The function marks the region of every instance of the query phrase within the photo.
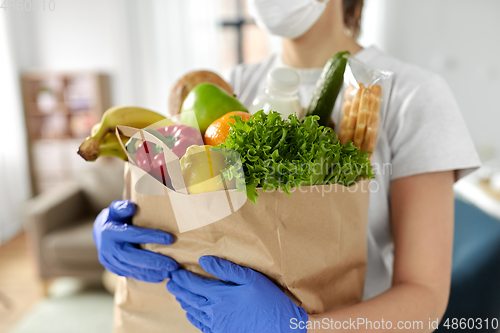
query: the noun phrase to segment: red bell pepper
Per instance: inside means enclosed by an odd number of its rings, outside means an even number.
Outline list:
[[[137,149],[136,156],[136,162],[139,167],[157,179],[165,185],[170,185],[170,178],[167,171],[164,154],[160,147],[151,142],[145,141],[140,143]],[[188,147],[192,145],[203,145],[203,141],[200,133],[193,127],[185,125],[172,125],[154,130],[161,135],[166,140],[163,140],[172,151],[179,159],[184,155]]]

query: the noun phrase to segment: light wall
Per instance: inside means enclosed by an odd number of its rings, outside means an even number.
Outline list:
[[[366,0],[367,9],[372,8],[366,12],[367,20],[365,28],[372,41],[387,52],[405,61],[433,70],[444,77],[454,92],[477,148],[485,159],[495,153],[500,154],[500,74],[500,21],[497,17],[500,13],[500,0]],[[377,13],[375,19],[373,12]]]
[[[19,12],[11,12],[10,15],[14,45],[20,71],[36,69],[49,70],[102,70],[112,75],[114,80],[114,98],[127,100],[127,90],[130,90],[125,80],[126,74],[120,70],[128,60],[127,53],[123,48],[122,34],[127,34],[123,29],[123,16],[124,4],[117,0],[96,1],[98,0],[78,1],[63,0],[56,2],[55,11]]]
[[[98,70],[111,75],[112,93],[112,102],[117,105],[130,104],[143,106],[164,113],[166,112],[168,93],[175,80],[189,70],[196,68],[204,68],[218,71],[219,63],[217,28],[218,12],[218,0],[191,0],[175,1],[153,0],[57,0],[55,9],[28,13],[18,12],[9,13],[10,23],[14,40],[15,55],[19,60],[20,70],[40,69],[47,70]]]
[[[9,47],[11,40],[5,15],[3,12],[0,16],[0,113],[1,120],[0,139],[2,143],[0,150],[0,245],[18,233],[21,229],[21,219],[22,209],[20,204],[30,196],[29,176],[27,160],[25,134],[21,109],[21,95],[17,80],[16,63]]]

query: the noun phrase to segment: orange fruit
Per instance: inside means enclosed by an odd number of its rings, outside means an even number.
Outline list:
[[[230,116],[237,115],[241,116],[242,120],[244,121],[248,120],[251,116],[249,113],[241,111],[233,111],[228,113],[211,123],[207,129],[204,135],[204,141],[205,145],[217,146],[225,141],[229,133],[230,127],[229,123],[234,124],[235,120],[229,118]]]

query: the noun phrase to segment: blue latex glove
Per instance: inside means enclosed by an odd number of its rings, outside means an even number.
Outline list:
[[[308,315],[304,309],[295,305],[276,285],[263,275],[251,269],[239,266],[233,263],[217,257],[205,256],[199,259],[200,266],[207,272],[224,281],[201,277],[185,270],[173,271],[171,279],[167,284],[167,288],[176,298],[186,312],[188,320],[203,332],[208,333],[218,333],[237,332],[241,333],[288,332],[306,332],[305,328],[301,329],[295,328],[299,322],[303,321],[302,328],[308,319]]]
[[[150,243],[155,243],[167,245],[172,244],[173,240],[172,236],[168,233],[158,230],[141,228],[128,224],[136,210],[135,204],[130,201],[117,200],[99,214],[94,223],[93,230],[94,239],[98,252],[98,257],[101,264],[110,271],[118,275],[129,277],[139,280],[149,282],[160,282],[169,277],[170,277],[170,272],[178,269],[178,265],[176,261],[170,258],[154,252],[138,248],[135,244]]]

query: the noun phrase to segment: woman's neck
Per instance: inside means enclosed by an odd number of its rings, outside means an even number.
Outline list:
[[[316,42],[299,42],[298,39],[292,40],[283,39],[283,62],[288,66],[299,68],[314,68],[323,67],[332,56],[338,52],[345,51],[349,51],[352,55],[362,50],[362,47],[353,41],[351,43],[347,42],[337,42],[333,40],[323,40]]]
[[[303,35],[295,39],[282,39],[283,61],[286,65],[297,68],[312,68],[323,67],[330,58],[338,52],[345,51],[349,51],[352,55],[363,49],[358,45],[354,39],[346,35],[344,31],[343,20],[338,8],[333,7],[333,1],[331,1],[323,14],[315,24]]]

